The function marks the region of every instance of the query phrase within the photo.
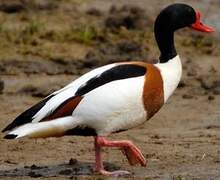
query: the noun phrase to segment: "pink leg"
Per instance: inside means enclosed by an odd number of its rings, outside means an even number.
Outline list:
[[[109,172],[105,170],[104,170],[101,157],[101,148],[102,146],[109,147],[118,147],[122,148],[123,153],[125,154],[128,159],[129,163],[132,165],[139,163],[143,166],[146,166],[146,161],[145,159],[138,148],[135,146],[134,146],[132,142],[123,140],[124,141],[109,141],[102,137],[97,136],[96,138],[95,136],[95,144],[96,160],[95,171],[96,171],[104,175],[110,175],[117,176],[121,175],[130,174],[129,172],[125,171],[119,171]]]

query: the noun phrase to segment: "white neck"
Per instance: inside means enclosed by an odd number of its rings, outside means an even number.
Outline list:
[[[159,63],[154,65],[159,68],[163,81],[164,98],[164,102],[168,101],[167,100],[171,95],[177,87],[180,81],[182,73],[182,66],[181,61],[178,55],[176,56],[165,63]]]

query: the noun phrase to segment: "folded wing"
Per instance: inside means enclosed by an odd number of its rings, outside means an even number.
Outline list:
[[[2,132],[8,131],[28,123],[35,123],[54,119],[71,115],[76,107],[84,96],[87,93],[95,89],[108,83],[113,81],[135,77],[141,76],[146,73],[146,67],[141,65],[137,63],[120,63],[116,64],[112,64],[101,67],[89,72],[82,76],[63,88],[55,92],[44,99],[21,114],[10,124]]]

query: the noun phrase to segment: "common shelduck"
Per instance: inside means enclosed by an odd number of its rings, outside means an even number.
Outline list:
[[[72,82],[63,88],[53,93],[38,103],[21,114],[10,124],[2,132],[9,131],[4,138],[9,139],[14,139],[26,136],[34,138],[59,137],[66,135],[94,136],[95,154],[95,171],[101,174],[117,176],[130,173],[127,171],[119,171],[109,172],[104,169],[102,161],[101,152],[101,147],[120,147],[131,165],[139,164],[146,167],[146,161],[140,150],[130,141],[126,140],[118,141],[110,141],[106,139],[107,135],[127,130],[140,125],[151,118],[158,111],[171,95],[176,88],[180,80],[182,71],[181,62],[174,45],[174,31],[186,27],[190,27],[193,29],[204,32],[213,32],[214,29],[201,23],[200,18],[200,12],[194,10],[191,6],[184,4],[172,4],[161,11],[156,20],[154,28],[155,36],[160,52],[159,63],[151,64],[137,61],[116,63],[103,66],[89,72]]]

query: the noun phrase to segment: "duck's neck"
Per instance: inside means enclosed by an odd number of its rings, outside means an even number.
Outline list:
[[[169,27],[164,28],[160,28],[160,26],[155,26],[154,33],[155,31],[155,37],[159,48],[161,53],[159,59],[160,59],[160,63],[165,63],[176,56],[177,54],[174,43],[174,31],[170,30],[169,31]]]

